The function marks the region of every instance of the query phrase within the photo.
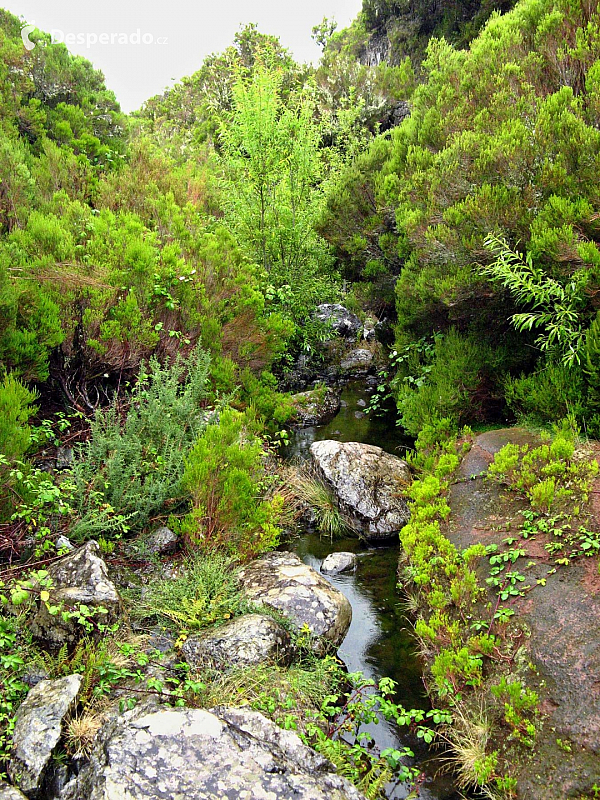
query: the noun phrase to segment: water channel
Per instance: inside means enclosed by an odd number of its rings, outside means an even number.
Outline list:
[[[339,655],[350,672],[360,671],[370,678],[391,677],[397,684],[397,701],[407,708],[428,708],[428,701],[422,681],[422,667],[417,655],[415,641],[396,586],[399,549],[395,542],[386,546],[370,547],[356,538],[329,540],[307,531],[288,543],[286,547],[297,553],[303,561],[319,571],[322,560],[331,552],[349,551],[358,554],[357,571],[328,577],[332,584],[345,594],[352,606],[353,617],[349,631],[339,650]],[[342,406],[337,416],[327,425],[297,430],[286,450],[285,457],[300,460],[308,458],[310,445],[317,440],[357,441],[378,446],[395,455],[402,456],[411,442],[402,436],[391,420],[372,418],[364,413],[369,400],[368,388],[364,383],[355,382],[347,385],[342,393]],[[458,797],[448,775],[441,774],[440,763],[422,744],[404,730],[383,720],[377,725],[370,726],[369,730],[379,750],[409,746],[415,753],[415,761],[426,776],[418,795],[411,794],[411,787],[404,785],[389,786],[387,796],[394,800],[417,796],[426,800],[450,800]]]

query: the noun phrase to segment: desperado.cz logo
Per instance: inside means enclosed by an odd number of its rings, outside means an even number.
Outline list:
[[[29,39],[29,34],[35,30],[35,24],[25,24],[21,29],[21,37],[25,48],[29,51],[33,50],[36,45],[37,44]]]
[[[168,44],[168,37],[155,37],[150,33],[143,33],[138,29],[131,33],[120,32],[104,33],[83,32],[75,33],[70,32],[66,33],[59,29],[52,29],[50,33],[50,40],[52,44],[62,43],[68,46],[83,45],[89,48],[95,45],[137,45]],[[30,40],[30,34],[37,29],[34,23],[26,23],[21,29],[21,37],[25,48],[29,51],[33,50],[37,45],[43,46],[45,41],[38,42]]]

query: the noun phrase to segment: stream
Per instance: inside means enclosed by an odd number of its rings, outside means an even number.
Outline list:
[[[370,678],[391,677],[397,684],[396,701],[408,708],[429,708],[422,680],[422,666],[419,661],[410,623],[403,610],[402,599],[396,590],[396,574],[400,547],[395,543],[385,546],[370,546],[356,538],[329,539],[307,531],[289,542],[285,548],[297,553],[303,561],[318,571],[324,558],[331,552],[349,551],[357,554],[358,562],[356,572],[325,577],[348,598],[352,607],[352,623],[338,653],[350,672],[360,671]],[[283,454],[286,459],[304,460],[309,457],[309,448],[314,441],[326,439],[361,442],[378,446],[395,455],[402,456],[411,441],[402,436],[391,420],[372,418],[364,413],[369,400],[368,387],[362,382],[350,382],[341,394],[342,406],[336,417],[326,425],[301,429],[294,433]],[[409,747],[415,752],[415,763],[425,775],[425,781],[417,795],[424,800],[448,800],[458,797],[448,775],[439,775],[440,762],[435,760],[424,744],[394,724],[382,719],[379,724],[367,727],[378,749]],[[410,786],[402,784],[388,786],[387,797],[391,800],[413,797]]]

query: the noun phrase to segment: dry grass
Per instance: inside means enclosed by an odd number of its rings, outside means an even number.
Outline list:
[[[105,719],[104,714],[99,710],[95,710],[90,706],[79,715],[75,716],[66,724],[65,737],[65,743],[68,751],[73,758],[85,758],[89,757],[93,748],[98,733]]]

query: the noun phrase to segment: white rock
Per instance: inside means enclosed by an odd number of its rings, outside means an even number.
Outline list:
[[[310,451],[316,469],[333,489],[339,506],[351,528],[368,539],[379,539],[389,537],[406,525],[410,515],[404,493],[411,480],[410,471],[406,462],[374,446],[354,442],[344,443],[333,440],[324,440],[312,443]]]
[[[103,609],[93,619],[105,624],[113,622],[117,617],[121,607],[120,597],[115,586],[109,578],[106,565],[100,554],[99,546],[95,541],[91,541],[67,555],[49,569],[49,576],[52,581],[49,602],[53,605],[59,605],[66,610],[76,609],[81,603],[92,609]],[[74,641],[82,634],[82,629],[72,620],[65,621],[60,614],[50,616],[45,605],[41,604],[37,614],[31,624],[31,628],[35,636],[57,645]]]
[[[354,570],[356,567],[357,559],[355,554],[348,552],[338,552],[329,554],[323,561],[320,568],[323,574],[337,574],[346,571]]]

